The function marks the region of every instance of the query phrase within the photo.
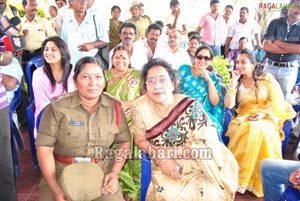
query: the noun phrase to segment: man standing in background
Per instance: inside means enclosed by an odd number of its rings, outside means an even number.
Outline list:
[[[203,16],[202,17],[199,23],[197,30],[197,31],[200,35],[203,28],[203,33],[201,39],[201,44],[206,45],[208,45],[213,51],[215,56],[221,55],[221,45],[224,33],[223,31],[225,30],[226,25],[222,15],[218,12],[219,8],[219,0],[211,0],[210,3],[211,12],[208,13]]]
[[[266,52],[266,56],[267,58],[265,66],[265,71],[271,73],[279,83],[286,100],[288,98],[296,81],[299,64],[298,62],[299,58],[300,50],[300,0],[291,0],[289,6],[288,14],[286,17],[282,17],[275,19],[271,21],[264,36],[263,47]]]

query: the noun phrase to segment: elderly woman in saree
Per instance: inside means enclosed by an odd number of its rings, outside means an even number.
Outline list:
[[[233,200],[237,189],[238,177],[237,163],[230,151],[218,140],[217,132],[212,122],[202,106],[197,100],[175,92],[178,80],[175,72],[168,63],[161,59],[152,59],[143,67],[142,77],[145,82],[144,86],[146,93],[134,101],[131,130],[137,146],[151,156],[152,174],[152,179],[148,189],[146,200],[153,201],[176,201],[205,200]]]
[[[237,116],[231,121],[226,135],[230,137],[228,147],[234,155],[239,164],[239,185],[238,192],[243,193],[247,190],[252,192],[259,197],[263,197],[263,191],[259,167],[260,161],[266,158],[275,158],[282,159],[281,144],[281,140],[285,137],[282,130],[284,121],[294,117],[295,113],[289,104],[285,101],[280,87],[278,83],[271,74],[261,71],[260,67],[255,65],[255,57],[250,50],[246,49],[240,51],[236,63],[236,70],[233,71],[232,76],[227,93],[225,97],[225,104],[226,108],[232,108],[237,105]]]
[[[221,139],[223,121],[224,113],[224,97],[221,92],[222,87],[221,82],[218,78],[215,72],[212,71],[213,68],[211,64],[214,55],[212,49],[208,46],[201,46],[196,50],[195,55],[195,64],[191,66],[189,65],[183,65],[178,69],[180,79],[179,92],[183,94],[187,95],[198,100],[203,106],[205,110],[209,116],[212,120],[216,127],[219,135],[219,139]]]
[[[112,68],[105,72],[107,81],[106,92],[114,96],[119,99],[122,103],[122,107],[125,113],[129,127],[130,125],[130,118],[132,111],[131,109],[133,100],[140,96],[141,88],[142,88],[141,71],[131,68],[130,63],[130,55],[127,47],[123,45],[119,45],[114,48],[112,58]],[[139,160],[132,159],[127,161],[120,177],[123,194],[127,197],[137,200],[139,199],[140,185],[140,180],[141,164]],[[133,136],[132,141],[131,149],[133,156],[138,155],[138,149],[133,143]]]

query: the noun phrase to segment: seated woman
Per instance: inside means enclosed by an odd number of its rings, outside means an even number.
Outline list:
[[[227,93],[225,97],[225,104],[226,108],[232,108],[237,104],[237,116],[230,123],[226,135],[230,138],[228,148],[231,150],[239,164],[239,192],[243,193],[247,190],[251,191],[258,197],[263,197],[263,192],[259,169],[260,161],[265,158],[282,158],[281,145],[281,141],[284,137],[282,129],[284,121],[288,119],[292,119],[295,115],[295,113],[289,104],[285,101],[280,87],[278,83],[271,74],[261,71],[258,65],[256,67],[255,57],[250,50],[246,49],[239,52],[236,68],[233,72]]]
[[[105,75],[107,83],[105,91],[122,101],[122,108],[125,113],[128,124],[130,127],[130,119],[132,112],[132,104],[133,100],[139,96],[143,83],[141,79],[141,71],[131,68],[130,63],[130,59],[129,52],[127,47],[123,45],[119,45],[114,48],[112,58],[112,69],[106,71]],[[123,169],[120,179],[121,184],[124,195],[128,196],[134,200],[139,200],[140,184],[140,179],[141,165],[140,160],[128,160]],[[138,148],[133,145],[133,136],[131,140],[132,144],[131,149],[132,153],[138,153]]]
[[[142,74],[146,94],[140,97],[134,101],[131,130],[134,136],[135,142],[140,149],[145,151],[152,159],[152,179],[147,194],[147,200],[185,201],[196,200],[233,200],[237,189],[237,182],[238,173],[236,160],[230,152],[218,139],[217,132],[210,119],[205,112],[201,104],[196,100],[187,96],[175,93],[177,84],[177,77],[175,72],[168,63],[160,59],[152,59],[144,67]]]
[[[123,45],[119,45],[114,48],[112,58],[112,68],[104,73],[107,81],[106,91],[117,98],[122,101],[122,107],[128,120],[129,120],[131,115],[131,111],[132,101],[140,95],[141,90],[143,82],[141,80],[141,71],[131,68],[130,63],[130,57],[129,52],[127,47]]]
[[[74,71],[70,62],[70,54],[67,45],[60,37],[54,36],[45,40],[42,45],[43,59],[43,67],[37,69],[33,72],[33,76],[32,83],[34,95],[35,105],[35,120],[39,114],[44,107],[49,104],[51,99],[61,95],[68,92],[72,92],[76,89],[73,80],[73,75]],[[37,133],[35,127],[34,132],[35,138]]]
[[[213,58],[213,52],[210,47],[206,46],[202,46],[197,49],[195,56],[195,65],[191,66],[187,65],[182,65],[178,71],[180,80],[179,91],[182,94],[184,94],[196,99],[202,104],[205,110],[209,116],[212,120],[216,127],[219,135],[219,139],[221,139],[224,111],[224,98],[221,92],[221,85],[220,81],[216,75],[216,73],[210,72],[213,67],[211,66],[211,62]]]
[[[123,112],[117,114],[117,108],[114,104],[120,104],[115,99],[102,92],[106,85],[103,71],[98,60],[92,57],[84,57],[77,62],[74,72],[74,81],[77,87],[77,91],[64,96],[55,101],[50,103],[44,110],[39,129],[39,133],[36,140],[38,161],[43,177],[39,185],[40,189],[40,197],[44,200],[66,200],[66,192],[63,191],[62,186],[58,181],[63,170],[66,166],[74,163],[75,157],[86,158],[100,166],[105,175],[103,182],[102,195],[96,201],[123,200],[122,194],[120,190],[118,176],[125,162],[125,155],[130,147],[130,135],[125,116]],[[115,157],[106,154],[106,150],[110,148],[114,142],[117,148]],[[116,122],[120,122],[118,126]]]

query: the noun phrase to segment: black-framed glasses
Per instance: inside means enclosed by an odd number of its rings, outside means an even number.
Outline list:
[[[201,55],[197,55],[194,57],[200,60],[204,59],[206,61],[210,61],[213,59],[210,57]]]

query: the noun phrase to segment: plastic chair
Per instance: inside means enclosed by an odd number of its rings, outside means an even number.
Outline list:
[[[147,192],[151,179],[151,164],[150,157],[144,152],[142,152],[142,156],[141,171],[141,186],[140,201],[146,201],[146,196]]]
[[[291,186],[289,185],[281,196],[280,199],[280,201],[296,201],[300,200],[300,194],[299,190],[295,189]]]
[[[43,60],[42,56],[37,56],[35,57],[34,57],[27,63],[26,68],[26,72],[28,84],[28,87],[30,95],[29,101],[26,110],[27,120],[28,126],[28,130],[30,142],[31,149],[33,162],[34,166],[34,170],[38,170],[38,163],[36,153],[35,141],[34,134],[34,121],[35,123],[34,114],[35,110],[34,95],[32,85],[32,73],[35,69],[40,67],[43,66]]]
[[[286,120],[284,124],[283,130],[284,132],[285,137],[283,141],[282,142],[282,156],[284,156],[287,148],[290,135],[290,131],[292,126],[292,121],[290,120]],[[227,145],[229,141],[230,140],[228,136],[225,136],[226,133],[228,129],[229,124],[232,118],[232,116],[231,109],[226,108],[225,111],[224,122],[223,127],[223,131],[222,138],[224,142],[225,145]]]
[[[13,114],[20,105],[22,101],[22,94],[20,86],[17,91],[14,92],[14,96],[9,106],[10,108],[10,120],[11,138],[11,143],[13,159],[14,168],[14,172],[15,176],[19,176],[19,163],[16,149],[16,145],[15,142],[16,142],[20,151],[24,151],[24,148],[21,136],[17,126],[14,121],[13,118]]]

